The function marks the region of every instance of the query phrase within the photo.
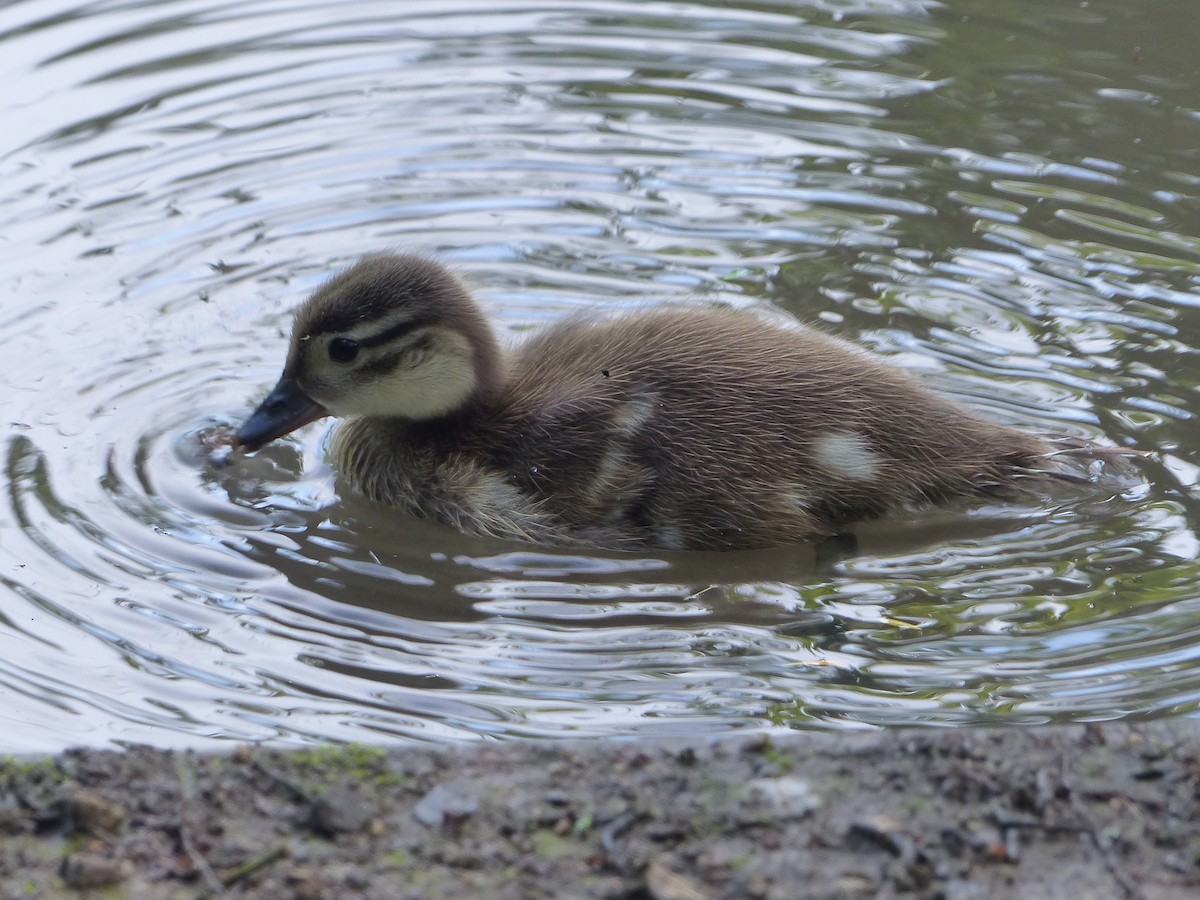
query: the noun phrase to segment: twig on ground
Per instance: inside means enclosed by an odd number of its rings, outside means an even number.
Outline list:
[[[226,872],[221,879],[225,887],[229,887],[240,881],[277,862],[288,857],[290,851],[286,845],[279,845],[250,860],[242,865]]]
[[[181,847],[201,877],[208,893],[218,895],[224,892],[224,885],[204,856],[196,846],[191,836],[190,817],[190,802],[193,784],[192,773],[186,765],[186,757],[181,754],[176,757],[176,772],[180,787],[179,816],[179,840]]]
[[[1146,896],[1125,874],[1113,849],[1111,840],[1105,836],[1101,827],[1095,820],[1086,804],[1073,793],[1072,798],[1072,805],[1087,827],[1092,843],[1101,854],[1105,867],[1125,894],[1131,900],[1143,900]]]

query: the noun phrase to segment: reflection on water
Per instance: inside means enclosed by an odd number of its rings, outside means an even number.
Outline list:
[[[1195,711],[1200,692],[1195,393],[1200,382],[1200,114],[1193,42],[1200,9],[1168,2],[1063,4],[876,0],[793,3],[520,2],[350,3],[219,4],[210,0],[108,4],[29,0],[0,9],[7,110],[0,194],[0,319],[7,362],[0,370],[5,500],[0,509],[0,717],[8,751],[119,741],[451,739],[1108,719]],[[514,334],[574,309],[684,298],[775,306],[862,342],[1006,422],[1154,451],[1114,493],[1066,494],[867,525],[856,543],[726,554],[581,556],[475,539],[396,517],[343,491],[324,461],[322,426],[222,467],[209,461],[199,437],[242,418],[277,372],[292,306],[323,277],[363,252],[391,247],[434,252],[470,277],[501,326]]]

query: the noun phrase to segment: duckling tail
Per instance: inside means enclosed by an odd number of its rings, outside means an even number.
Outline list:
[[[1137,458],[1148,458],[1151,452],[1136,449],[1096,444],[1082,439],[1070,437],[1055,437],[1047,440],[1049,449],[1036,458],[1027,470],[1019,473],[1018,477],[1037,478],[1048,478],[1075,483],[1094,483],[1129,474],[1129,460]]]

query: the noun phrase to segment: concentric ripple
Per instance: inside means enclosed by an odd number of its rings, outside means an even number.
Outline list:
[[[1200,91],[1192,44],[1200,9],[1164,1],[1064,4],[858,0],[739,4],[692,2],[282,2],[25,0],[0,10],[6,132],[0,156],[0,403],[6,428],[0,540],[0,750],[30,751],[119,741],[188,746],[226,740],[429,740],[1095,720],[1196,712],[1200,696],[1196,424],[1200,334]],[[466,273],[502,329],[514,335],[575,308],[686,299],[775,306],[861,341],[997,418],[1036,431],[1094,438],[1151,452],[1121,482],[1009,504],[870,524],[849,544],[729,554],[583,556],[473,539],[392,515],[344,491],[325,462],[322,425],[244,459],[212,449],[277,376],[292,307],[314,284],[361,253],[390,246],[433,252]]]

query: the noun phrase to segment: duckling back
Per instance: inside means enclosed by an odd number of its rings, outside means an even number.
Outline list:
[[[390,423],[389,454],[404,446],[403,474],[392,464],[382,485],[377,461],[353,457],[370,425],[360,424],[340,442],[342,460],[368,493],[469,531],[560,543],[620,548],[729,549],[801,541],[836,533],[850,523],[901,506],[1002,489],[1022,474],[1041,469],[1049,446],[1038,439],[979,418],[853,346],[815,331],[768,324],[749,314],[722,310],[666,310],[608,320],[574,319],[536,334],[514,353],[502,391],[452,419],[430,423]]]

